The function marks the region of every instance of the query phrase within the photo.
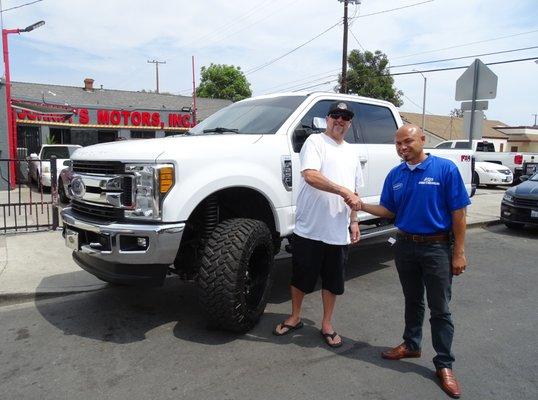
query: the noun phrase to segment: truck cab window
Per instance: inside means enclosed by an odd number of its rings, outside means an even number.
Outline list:
[[[493,143],[489,142],[478,142],[477,144],[476,151],[489,152],[495,152],[495,148]]]
[[[393,144],[397,127],[396,122],[390,109],[386,107],[362,103],[358,105],[358,110],[355,115],[358,123],[365,143],[370,144]]]
[[[445,142],[441,143],[439,145],[435,146],[435,148],[442,149],[451,148],[452,142]]]
[[[321,133],[322,131],[314,127],[314,118],[320,118],[325,119],[327,115],[330,105],[336,100],[323,100],[316,103],[302,118],[299,124],[295,128],[292,138],[293,147],[295,152],[299,152],[307,137],[311,134]],[[353,123],[345,136],[344,140],[349,143],[357,143],[354,126]]]
[[[465,149],[469,147],[468,142],[464,141],[466,142],[456,142],[455,144],[455,148],[458,149]]]

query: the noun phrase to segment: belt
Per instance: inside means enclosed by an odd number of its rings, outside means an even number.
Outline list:
[[[427,235],[410,234],[402,231],[398,231],[397,236],[400,239],[414,242],[419,243],[426,243],[445,242],[450,242],[450,237],[449,233],[442,233]]]

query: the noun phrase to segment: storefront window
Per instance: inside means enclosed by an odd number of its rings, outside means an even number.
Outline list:
[[[131,139],[146,139],[155,138],[156,136],[156,132],[154,131],[149,131],[141,130],[139,131],[131,131]]]

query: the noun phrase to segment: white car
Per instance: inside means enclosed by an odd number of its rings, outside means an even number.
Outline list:
[[[495,163],[487,162],[479,162],[479,161],[475,163],[475,182],[477,186],[482,185],[488,186],[505,185],[511,185],[513,181],[513,175],[510,169],[503,165]]]
[[[51,172],[50,159],[53,155],[57,157],[57,177],[59,177],[61,170],[66,167],[62,164],[70,158],[74,151],[82,147],[79,145],[74,145],[57,144],[53,145],[43,145],[40,151],[39,155],[34,153],[31,154],[29,160],[29,175],[31,180],[37,183],[38,187],[44,187],[49,188],[51,185]]]

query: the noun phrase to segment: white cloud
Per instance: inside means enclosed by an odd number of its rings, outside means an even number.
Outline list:
[[[81,85],[83,78],[90,76],[105,87],[136,90],[154,88],[154,67],[145,61],[155,58],[168,62],[159,68],[161,90],[176,92],[191,88],[191,55],[195,55],[198,75],[200,66],[213,62],[239,65],[245,71],[279,56],[310,39],[342,18],[342,4],[335,0],[260,0],[256,2],[243,0],[165,1],[154,2],[139,0],[45,0],[40,3],[6,13],[3,20],[6,27],[23,27],[41,19],[46,21],[46,26],[18,38],[10,37],[12,69],[12,78],[16,80]],[[537,29],[536,18],[538,13],[535,0],[509,2],[498,0],[437,0],[422,5],[354,20],[351,29],[362,45],[371,50],[379,49],[387,53],[393,65],[536,45],[537,33],[403,58],[405,55]],[[338,26],[304,47],[270,66],[247,76],[256,95],[274,88],[285,88],[304,77],[315,75],[302,81],[327,80],[321,72],[334,71],[334,78],[340,69],[342,28]],[[537,112],[538,65],[528,62],[491,67],[499,76],[498,98],[490,102],[489,117],[513,124],[527,124],[531,122],[531,114]],[[455,80],[463,71],[428,73],[427,110],[444,115],[459,104],[453,100]],[[396,86],[418,105],[422,103],[422,77],[418,75],[396,77]],[[360,15],[417,3],[421,0],[362,0]],[[486,62],[537,55],[537,50],[481,58]],[[434,67],[469,65],[472,59],[432,65]],[[405,98],[404,110],[420,112],[420,108]],[[349,49],[358,48],[355,38],[349,36]],[[4,9],[19,3],[3,0]],[[334,87],[334,82],[311,90]],[[414,69],[407,66],[392,72]],[[356,7],[350,7],[351,16]]]

